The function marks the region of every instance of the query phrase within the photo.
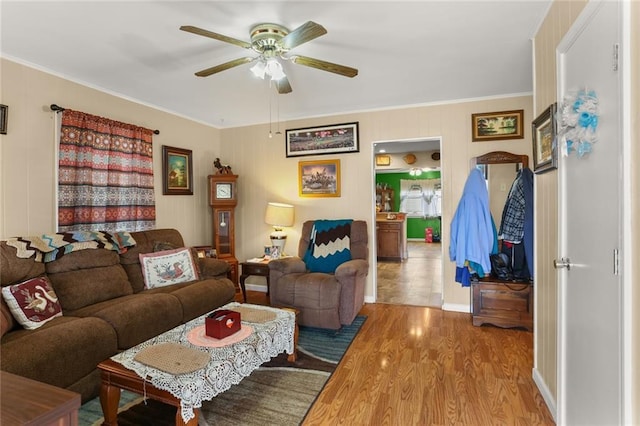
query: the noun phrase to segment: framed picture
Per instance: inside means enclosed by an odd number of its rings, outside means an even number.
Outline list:
[[[211,246],[194,246],[195,251],[196,250],[198,258],[216,258],[217,256],[216,250]]]
[[[299,197],[340,197],[340,159],[332,159],[334,160],[300,161],[299,164],[298,178],[299,184]]]
[[[480,113],[472,114],[472,142],[508,139],[520,139],[524,138],[523,127],[523,110],[515,110],[511,111],[506,111],[486,113]]]
[[[7,134],[7,125],[8,111],[8,107],[9,106],[0,104],[0,134]]]
[[[162,147],[163,159],[163,174],[162,178],[163,184],[163,195],[193,195],[193,178],[192,155],[192,151],[163,145]]]
[[[534,157],[534,173],[540,173],[557,168],[557,154],[556,131],[556,103],[552,104],[535,119],[532,123],[533,157]]]
[[[314,127],[286,130],[286,157],[343,153],[359,152],[359,145],[358,122],[352,123],[341,124],[319,127]]]
[[[390,166],[391,158],[389,155],[383,155],[379,154],[375,156],[375,162],[376,166]]]

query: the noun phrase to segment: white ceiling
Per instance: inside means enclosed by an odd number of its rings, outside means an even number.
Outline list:
[[[210,1],[4,1],[0,2],[0,52],[2,56],[108,92],[221,128],[269,122],[271,100],[271,120],[275,121],[458,100],[526,93],[532,92],[531,39],[552,0],[512,1]],[[310,19],[327,28],[328,34],[295,48],[291,52],[357,68],[360,74],[353,79],[287,62],[284,66],[293,90],[291,94],[277,95],[267,82],[253,77],[247,64],[204,78],[194,76],[194,72],[247,55],[247,51],[237,46],[181,31],[180,25],[190,25],[248,41],[250,28],[259,22],[275,22],[292,30]]]

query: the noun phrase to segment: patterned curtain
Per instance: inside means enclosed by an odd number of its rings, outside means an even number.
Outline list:
[[[126,231],[135,231],[155,228],[155,208],[152,148],[152,130],[67,109],[62,112],[59,153],[58,206],[58,232],[77,230]]]

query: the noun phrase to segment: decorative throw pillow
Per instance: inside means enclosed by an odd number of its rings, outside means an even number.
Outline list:
[[[152,288],[166,286],[179,283],[197,280],[198,276],[196,268],[191,252],[188,248],[178,248],[180,249],[169,250],[139,255],[140,262],[142,269],[145,284],[145,288]]]
[[[333,273],[338,266],[347,261],[351,260],[350,241],[351,219],[344,219],[342,220],[316,220],[312,229],[309,246],[304,256],[304,261],[309,272],[316,272]]]
[[[57,297],[47,277],[41,276],[26,281],[18,284],[7,286],[2,288],[2,295],[16,321],[27,329],[35,329],[58,316],[62,316],[62,310]]]

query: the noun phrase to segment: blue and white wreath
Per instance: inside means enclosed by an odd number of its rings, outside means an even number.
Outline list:
[[[592,146],[597,140],[596,130],[598,125],[598,99],[595,91],[581,90],[572,95],[568,95],[563,102],[560,111],[558,134],[562,149],[562,154],[567,157],[574,151],[579,159],[592,152]]]

